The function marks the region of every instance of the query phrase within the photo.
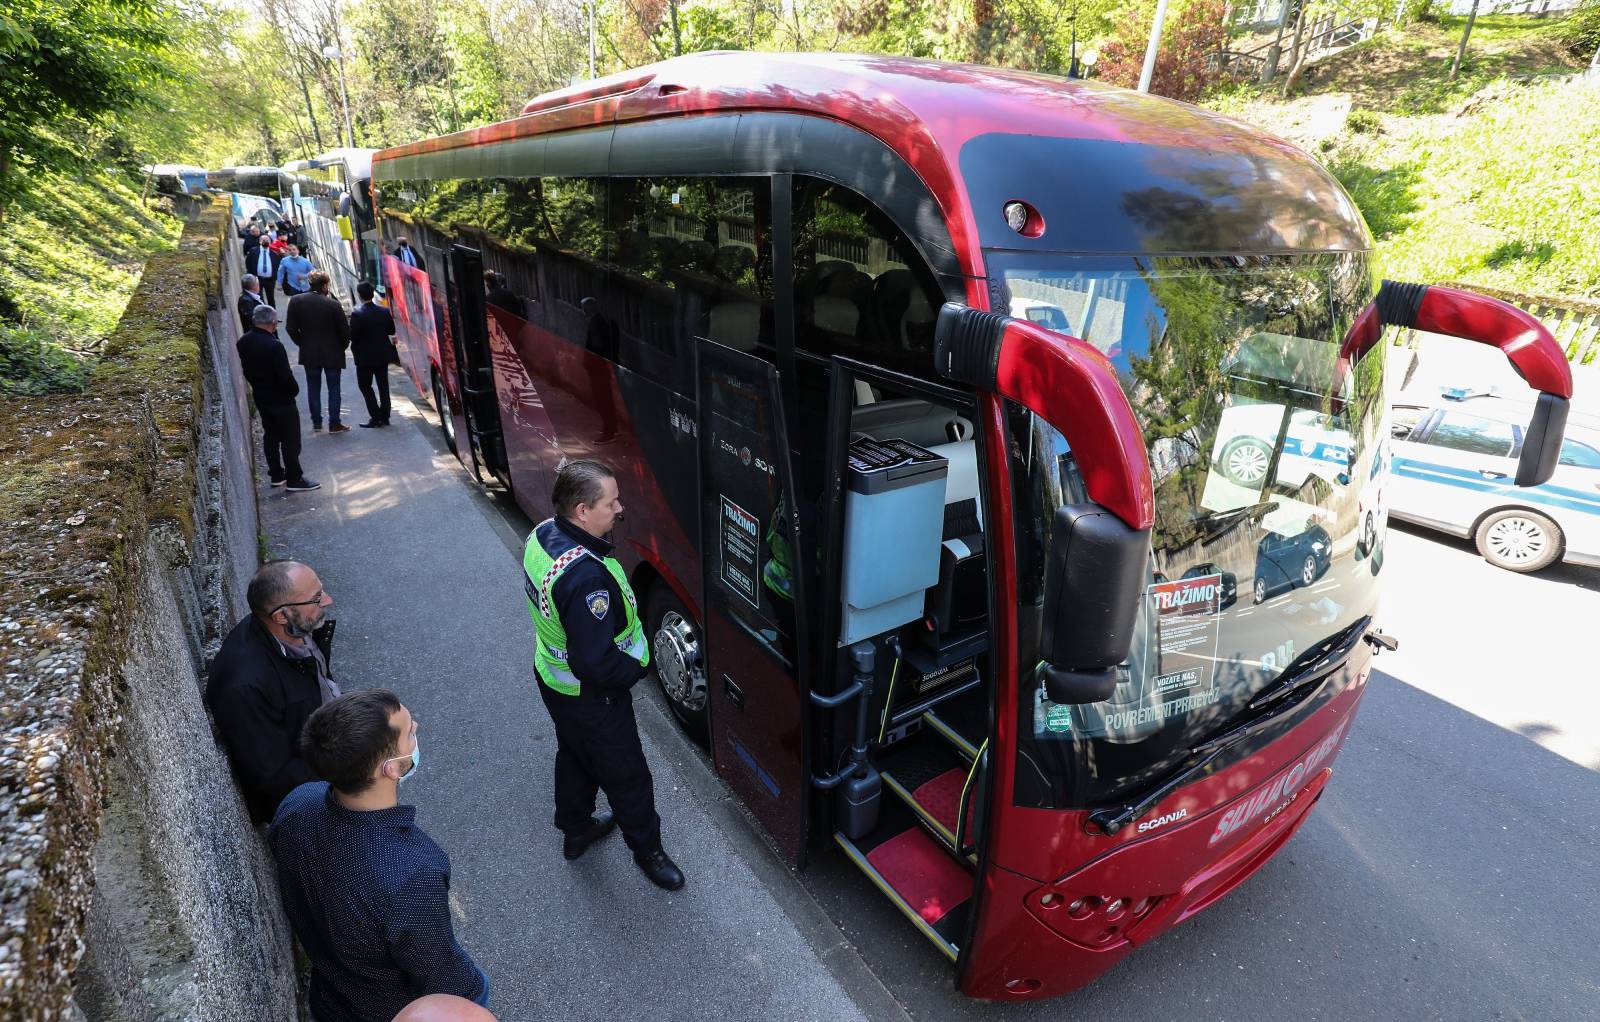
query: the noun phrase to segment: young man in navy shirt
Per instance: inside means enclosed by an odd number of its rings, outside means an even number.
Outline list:
[[[286,916],[311,962],[310,1009],[317,1022],[390,1022],[409,1002],[429,994],[454,994],[486,1007],[490,981],[454,939],[448,904],[449,857],[415,825],[415,808],[398,804],[398,785],[414,776],[419,762],[416,721],[392,692],[376,688],[342,696],[321,707],[307,720],[302,737],[303,757],[324,781],[303,784],[283,799],[269,830]]]

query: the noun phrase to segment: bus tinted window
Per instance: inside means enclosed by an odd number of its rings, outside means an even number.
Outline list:
[[[623,362],[682,393],[692,392],[690,352],[693,338],[701,336],[741,351],[755,351],[774,359],[769,195],[765,179],[661,178],[622,178],[613,180],[611,196],[611,243],[612,287],[609,306],[618,324]]]
[[[841,186],[811,178],[796,178],[793,212],[796,345],[819,355],[845,355],[915,375],[930,376],[934,320],[943,299],[932,272],[905,235],[868,200]]]

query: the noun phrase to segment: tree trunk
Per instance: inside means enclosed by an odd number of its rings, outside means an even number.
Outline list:
[[[1475,19],[1479,4],[1479,0],[1473,0],[1473,4],[1455,57],[1451,68],[1450,75],[1451,81],[1456,79],[1466,50]]]
[[[1287,97],[1297,83],[1303,71],[1306,60],[1307,50],[1301,47],[1306,15],[1306,6],[1303,2],[1297,20],[1291,55],[1291,65],[1280,92],[1280,96]]]
[[[682,38],[679,17],[679,9],[677,0],[668,0],[669,14],[673,40],[673,56],[681,56],[683,52]]]

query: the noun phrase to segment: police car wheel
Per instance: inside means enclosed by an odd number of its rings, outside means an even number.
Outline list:
[[[1479,525],[1475,538],[1478,550],[1487,561],[1500,568],[1523,573],[1537,571],[1553,563],[1560,556],[1563,540],[1560,528],[1549,518],[1532,511],[1514,509],[1491,514]]]
[[[1365,516],[1359,545],[1362,555],[1370,555],[1376,547],[1376,528],[1374,515],[1369,511]]]
[[[647,604],[647,623],[656,678],[669,706],[682,727],[697,742],[705,744],[708,732],[707,703],[701,628],[665,582],[657,581],[651,587]]]
[[[1225,449],[1220,460],[1223,473],[1228,480],[1238,485],[1253,487],[1258,486],[1265,477],[1270,463],[1271,451],[1257,439],[1245,437],[1232,441]]]
[[[432,377],[434,403],[440,417],[442,430],[451,453],[457,453],[455,433],[452,413],[447,393],[439,375],[435,372]]]

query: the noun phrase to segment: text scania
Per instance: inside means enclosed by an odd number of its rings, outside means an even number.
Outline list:
[[[1259,817],[1285,796],[1294,797],[1307,777],[1326,759],[1333,753],[1346,725],[1341,725],[1301,760],[1279,775],[1274,782],[1261,788],[1253,795],[1223,815],[1208,843],[1214,844]]]
[[[1181,608],[1193,604],[1210,602],[1218,598],[1219,586],[1215,583],[1202,584],[1167,590],[1156,590],[1153,595],[1158,612]]]
[[[1189,815],[1187,808],[1182,808],[1154,819],[1142,822],[1137,827],[1137,832],[1144,833],[1185,818]]]

